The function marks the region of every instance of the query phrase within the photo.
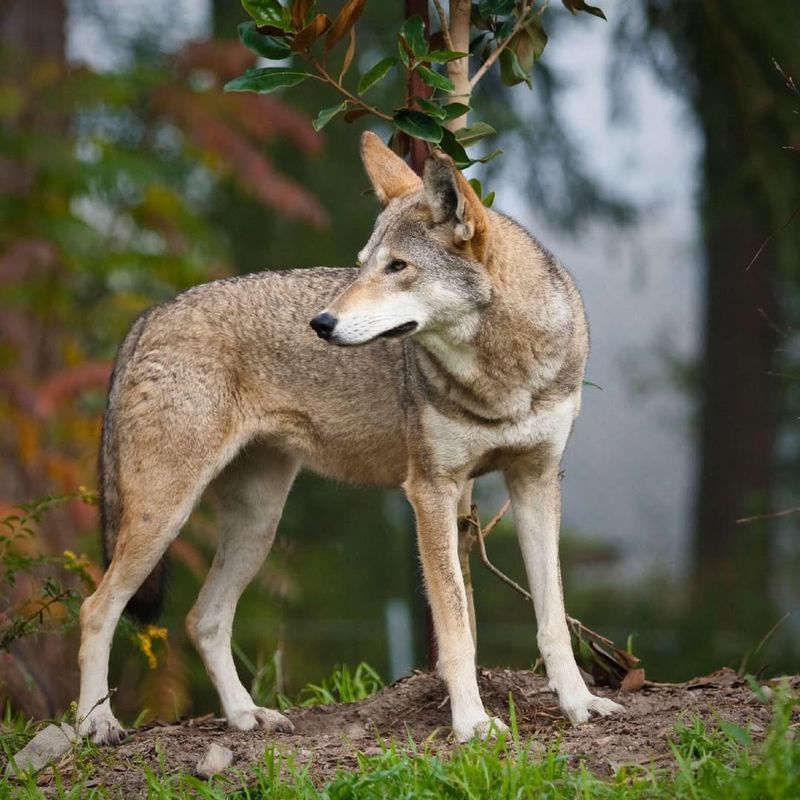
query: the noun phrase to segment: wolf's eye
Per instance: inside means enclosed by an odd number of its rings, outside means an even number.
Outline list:
[[[388,273],[394,273],[399,272],[403,270],[407,267],[407,263],[404,261],[395,259],[386,264],[385,271]]]

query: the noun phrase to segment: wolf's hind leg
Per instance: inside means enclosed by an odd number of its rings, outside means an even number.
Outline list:
[[[220,698],[222,708],[230,726],[244,731],[259,727],[269,730],[292,731],[292,723],[276,711],[258,707],[238,677],[231,650],[231,635],[236,606],[243,591],[258,571],[271,547],[285,500],[299,466],[295,458],[263,445],[252,445],[245,448],[212,484],[217,503],[220,529],[218,548],[211,569],[195,605],[187,618],[187,632],[198,650]]]
[[[80,613],[81,627],[81,643],[79,657],[81,675],[80,694],[77,717],[80,735],[90,735],[93,742],[100,744],[117,744],[124,738],[125,732],[111,710],[108,683],[109,656],[114,632],[127,603],[159,562],[171,541],[177,536],[196,499],[198,493],[187,494],[182,504],[175,505],[172,496],[169,500],[170,515],[166,519],[151,515],[131,515],[122,523],[114,556],[108,569],[95,592],[83,602]],[[135,498],[131,508],[143,507],[144,502],[157,502],[157,498]]]

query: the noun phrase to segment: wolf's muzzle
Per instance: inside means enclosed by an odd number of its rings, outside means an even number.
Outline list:
[[[327,312],[323,312],[312,319],[309,324],[319,338],[329,341],[338,321],[336,317]]]

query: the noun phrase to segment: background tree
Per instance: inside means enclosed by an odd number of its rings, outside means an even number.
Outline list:
[[[773,521],[765,518],[746,525],[736,524],[739,518],[775,511],[777,499],[797,491],[798,449],[780,447],[783,438],[796,439],[786,426],[796,427],[797,389],[789,383],[798,363],[792,351],[798,335],[789,322],[797,313],[800,296],[800,223],[789,224],[800,203],[797,156],[787,149],[800,135],[795,108],[776,63],[792,75],[799,68],[800,6],[789,1],[766,4],[748,0],[641,0],[642,16],[628,15],[620,21],[619,56],[646,53],[659,75],[688,97],[704,137],[699,194],[705,264],[703,350],[700,372],[699,467],[693,547],[695,598],[716,613],[725,608],[724,618],[755,630],[764,624],[764,600],[769,604],[774,538]]]

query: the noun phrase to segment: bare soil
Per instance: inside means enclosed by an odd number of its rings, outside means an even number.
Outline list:
[[[262,758],[270,743],[308,768],[318,786],[335,776],[337,770],[355,769],[357,753],[378,754],[380,741],[394,740],[400,746],[406,746],[410,738],[444,754],[456,747],[449,726],[449,706],[442,683],[430,673],[416,672],[369,698],[356,703],[291,709],[285,713],[296,726],[293,734],[230,731],[222,719],[206,718],[192,719],[176,724],[155,724],[133,731],[127,740],[117,748],[102,748],[94,758],[96,768],[86,786],[105,786],[129,800],[146,796],[144,765],[157,772],[193,774],[197,763],[212,741],[229,748],[234,752],[233,766],[225,773],[231,777],[231,786],[241,786],[242,774]],[[563,718],[544,678],[531,672],[502,669],[479,670],[480,693],[489,712],[508,720],[509,694],[513,697],[521,737],[531,738],[542,751],[556,740],[575,765],[582,762],[598,776],[610,776],[623,765],[668,766],[672,763],[669,742],[677,722],[699,716],[713,725],[721,718],[747,728],[755,740],[762,737],[771,719],[770,709],[758,701],[750,687],[726,669],[684,684],[647,684],[633,695],[597,687],[596,692],[621,702],[629,711],[624,717],[597,719],[576,729]],[[63,783],[77,779],[68,758],[60,765]],[[38,780],[43,788],[53,787],[53,769],[45,769]],[[795,688],[800,688],[800,675],[789,679]]]

